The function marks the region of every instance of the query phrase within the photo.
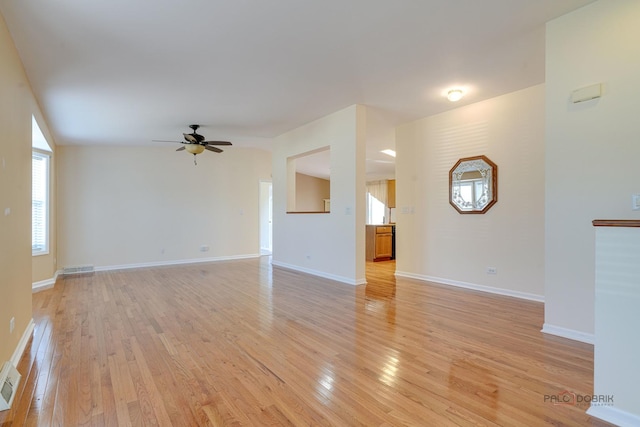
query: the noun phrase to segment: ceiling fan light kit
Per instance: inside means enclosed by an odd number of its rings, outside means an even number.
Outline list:
[[[223,150],[213,146],[218,145],[232,146],[231,142],[225,141],[205,141],[205,137],[197,133],[197,129],[201,126],[197,124],[188,125],[194,131],[191,133],[183,133],[184,141],[176,141],[154,140],[154,142],[171,142],[183,144],[184,145],[175,151],[186,151],[194,155],[194,164],[197,165],[195,156],[202,153],[206,150],[222,154]]]
[[[187,151],[192,154],[196,155],[202,153],[205,149],[205,147],[196,143],[192,143],[185,146],[186,151]]]

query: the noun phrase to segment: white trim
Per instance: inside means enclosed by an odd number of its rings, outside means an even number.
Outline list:
[[[242,255],[238,255],[218,257],[204,258],[190,259],[166,261],[157,261],[144,263],[126,264],[122,265],[100,266],[95,267],[94,271],[98,272],[103,271],[122,270],[126,269],[143,268],[163,266],[167,266],[188,264],[203,263],[234,260],[254,258],[259,258],[261,254],[246,254]]]
[[[635,414],[630,413],[611,406],[592,406],[585,412],[591,416],[600,419],[621,427],[635,427],[640,426],[640,416]]]
[[[36,293],[47,289],[53,288],[56,282],[59,275],[62,274],[62,270],[57,270],[59,271],[56,271],[53,278],[48,279],[32,283],[32,293]]]
[[[30,319],[29,323],[26,328],[10,360],[14,367],[17,367],[19,362],[23,355],[25,349],[30,339],[34,329],[35,325],[34,320]]]
[[[533,301],[538,302],[544,302],[544,296],[524,292],[492,287],[488,286],[441,278],[400,271],[395,271],[396,276],[409,278],[453,286],[484,292]]]
[[[561,327],[553,325],[546,323],[545,322],[541,331],[542,332],[548,334],[557,336],[589,344],[594,344],[595,340],[594,334]]]
[[[359,279],[353,279],[324,272],[307,268],[301,267],[294,265],[272,260],[271,263],[273,266],[295,271],[301,272],[312,275],[317,276],[351,285],[358,285],[367,284],[366,279],[363,278]]]

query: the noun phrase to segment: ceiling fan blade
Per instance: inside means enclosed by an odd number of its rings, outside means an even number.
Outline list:
[[[152,140],[152,142],[163,142],[180,143],[184,143],[180,141],[168,140]]]
[[[207,150],[219,153],[223,152],[224,151],[218,148],[207,145],[204,145],[204,148]]]
[[[231,146],[232,144],[231,142],[225,141],[205,141],[201,143],[205,145],[216,145]]]
[[[183,146],[179,148],[175,151],[180,151],[185,150],[186,147]]]

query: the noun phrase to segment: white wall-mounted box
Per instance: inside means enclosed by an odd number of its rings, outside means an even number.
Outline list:
[[[584,87],[573,91],[571,95],[571,99],[573,103],[577,103],[586,101],[598,98],[600,99],[602,90],[601,84],[595,84],[590,86]]]

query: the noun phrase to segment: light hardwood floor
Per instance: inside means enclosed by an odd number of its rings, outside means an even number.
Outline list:
[[[582,395],[592,394],[593,346],[542,334],[543,304],[393,277],[394,262],[368,263],[368,284],[356,287],[270,266],[269,258],[100,273],[61,278],[54,288],[33,295],[35,333],[19,366],[23,379],[13,409],[0,414],[2,426],[150,425],[171,426],[229,425],[424,426],[468,426],[609,425],[586,416],[584,405],[555,405],[544,398],[565,391]]]

